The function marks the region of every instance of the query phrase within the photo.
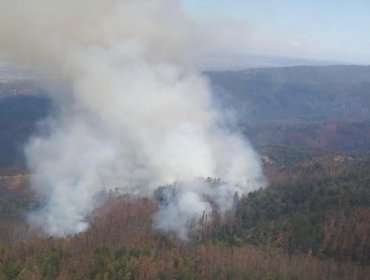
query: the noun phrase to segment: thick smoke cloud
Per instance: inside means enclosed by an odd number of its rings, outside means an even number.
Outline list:
[[[161,202],[161,207],[154,217],[156,228],[165,232],[176,232],[179,238],[187,240],[192,233],[196,233],[197,226],[200,219],[211,219],[214,210],[222,214],[234,209],[235,197],[243,193],[243,189],[235,185],[218,182],[212,182],[212,180],[197,179],[190,182],[184,182],[176,183],[170,188],[158,189],[156,192]]]
[[[65,83],[64,90],[49,91],[59,109],[55,116],[45,121],[46,132],[32,137],[26,148],[29,169],[33,172],[32,187],[39,196],[43,207],[30,215],[31,224],[40,226],[50,235],[63,236],[80,232],[89,227],[85,219],[95,208],[94,194],[105,188],[120,187],[129,193],[144,196],[151,195],[156,187],[176,181],[189,182],[198,177],[220,177],[229,184],[215,189],[208,189],[192,183],[182,184],[182,190],[155,217],[157,228],[166,231],[176,231],[184,239],[187,234],[185,226],[189,221],[209,212],[210,208],[204,200],[204,195],[213,197],[223,212],[233,207],[229,194],[244,193],[261,186],[261,170],[258,157],[245,140],[239,134],[227,132],[218,125],[223,122],[221,114],[212,108],[211,96],[207,83],[191,65],[192,25],[182,14],[179,1],[169,0],[29,0],[1,0],[0,21],[0,49],[13,61],[31,66],[36,70]],[[181,221],[175,224],[176,217],[181,217]]]

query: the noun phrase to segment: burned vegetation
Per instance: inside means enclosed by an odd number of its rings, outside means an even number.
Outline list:
[[[2,241],[0,259],[1,279],[231,279],[370,279],[370,227],[368,222],[370,218],[369,159],[362,158],[351,162],[340,162],[333,160],[331,165],[304,164],[278,172],[271,166],[266,166],[265,170],[270,182],[269,186],[240,197],[235,196],[235,207],[222,215],[215,206],[210,214],[202,216],[188,224],[189,235],[187,240],[179,239],[175,232],[161,232],[154,226],[153,217],[167,200],[167,196],[177,192],[176,184],[157,189],[153,198],[146,198],[124,194],[119,191],[107,191],[100,194],[106,201],[87,218],[90,226],[86,232],[61,238],[51,238],[26,226],[23,215],[6,217],[6,207],[20,207],[19,212],[25,213],[25,208],[12,197],[2,206],[3,226],[6,219],[9,226],[4,226],[0,237]],[[208,179],[207,183],[214,186],[221,183],[217,180]],[[32,202],[31,194],[23,193]],[[20,194],[27,189],[17,189]]]

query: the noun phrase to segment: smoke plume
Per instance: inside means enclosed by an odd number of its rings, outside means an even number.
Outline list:
[[[33,174],[32,187],[40,199],[41,208],[29,215],[30,222],[43,228],[45,232],[53,236],[64,236],[84,231],[88,226],[86,218],[95,208],[94,194],[105,188],[121,186],[126,192],[142,196],[151,196],[156,187],[176,181],[190,182],[199,177],[220,177],[229,184],[211,189],[192,182],[181,184],[181,190],[154,217],[158,229],[166,231],[176,231],[182,238],[186,238],[186,223],[210,211],[210,207],[203,197],[210,196],[222,211],[231,210],[234,192],[245,193],[261,186],[261,170],[258,157],[248,144],[239,134],[229,132],[221,127],[222,115],[212,107],[211,94],[207,83],[192,64],[193,24],[183,15],[179,0],[0,0],[0,43],[1,53],[14,62],[25,64],[64,85],[49,91],[58,108],[57,113],[45,121],[43,132],[31,138],[25,150],[29,169]]]

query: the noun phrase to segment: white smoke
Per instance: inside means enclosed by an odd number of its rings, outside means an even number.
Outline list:
[[[178,237],[185,240],[189,238],[191,231],[196,232],[198,222],[202,217],[206,219],[211,217],[214,210],[222,214],[233,209],[235,200],[235,196],[238,196],[244,193],[243,189],[236,185],[217,182],[204,181],[204,179],[199,179],[189,182],[184,182],[176,183],[171,187],[160,188],[157,191],[161,205],[160,210],[155,214],[154,219],[156,228],[165,232],[176,232]]]
[[[155,224],[158,229],[165,232],[176,232],[179,238],[186,240],[189,236],[189,232],[191,229],[192,222],[196,222],[204,215],[209,215],[212,211],[211,205],[207,201],[203,200],[201,195],[199,194],[199,190],[194,191],[185,187],[182,191],[174,195],[170,195],[168,198],[169,199],[168,204],[164,205],[154,217]]]
[[[229,183],[227,189],[219,189],[213,194],[223,212],[231,207],[230,194],[247,192],[261,186],[261,169],[258,157],[244,139],[238,134],[224,131],[219,125],[222,120],[222,115],[212,108],[210,92],[207,83],[193,67],[191,62],[192,30],[193,26],[181,12],[179,1],[165,0],[0,0],[0,47],[2,52],[15,61],[31,65],[36,69],[64,81],[69,89],[60,94],[50,93],[59,107],[59,114],[45,122],[49,133],[33,136],[26,148],[28,165],[33,174],[32,187],[40,197],[44,207],[30,215],[31,223],[42,227],[49,235],[63,236],[80,232],[89,227],[85,219],[95,207],[94,194],[107,186],[124,187],[127,192],[144,196],[150,195],[157,186],[177,181],[190,181],[198,177],[220,177]],[[182,193],[155,217],[159,229],[176,231],[185,239],[186,233],[184,226],[188,220],[198,216],[210,209],[203,200],[204,190],[191,184],[185,184]]]

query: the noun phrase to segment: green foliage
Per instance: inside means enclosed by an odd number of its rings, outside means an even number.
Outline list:
[[[55,279],[59,274],[59,269],[63,262],[66,258],[67,256],[63,251],[54,249],[52,249],[43,253],[38,257],[37,264],[38,271],[39,271],[41,276],[45,279]]]
[[[160,235],[156,235],[157,242],[162,246],[160,247],[163,247],[169,249],[173,248],[174,246],[172,239],[168,236],[163,234],[158,234]]]
[[[177,271],[175,277],[176,280],[197,280],[199,279],[199,275],[197,269],[197,264],[191,259],[183,255],[182,260],[184,267],[180,268],[179,265],[180,261],[181,260],[177,259]],[[175,261],[174,265],[174,267],[176,263]]]
[[[175,277],[176,280],[196,280],[201,279],[198,277],[200,276],[195,273],[197,272],[195,272],[190,269],[184,269],[177,273]]]
[[[5,280],[9,279],[10,280],[15,280],[19,276],[23,269],[23,266],[19,261],[15,260],[7,259],[1,267],[1,272]]]
[[[149,249],[142,247],[133,247],[129,249],[124,246],[121,246],[116,248],[100,247],[95,250],[94,257],[94,264],[92,269],[90,275],[92,279],[100,279],[125,280],[136,279],[139,275],[139,270],[134,260],[144,256],[148,256],[150,253]]]
[[[362,162],[333,176],[325,176],[325,169],[318,170],[315,166],[305,170],[301,177],[291,180],[288,176],[283,183],[253,192],[241,199],[237,208],[237,215],[240,222],[234,228],[234,234],[246,243],[257,245],[265,245],[282,248],[289,253],[306,253],[311,252],[317,256],[329,255],[323,249],[325,222],[334,214],[340,211],[351,213],[360,207],[370,207],[370,176],[368,172],[370,163]],[[360,258],[355,254],[357,259],[363,259],[364,255]],[[317,179],[313,179],[320,173]],[[362,254],[365,252],[356,252]]]
[[[280,274],[264,272],[251,272],[243,275],[243,280],[298,280],[299,278],[290,274]]]

